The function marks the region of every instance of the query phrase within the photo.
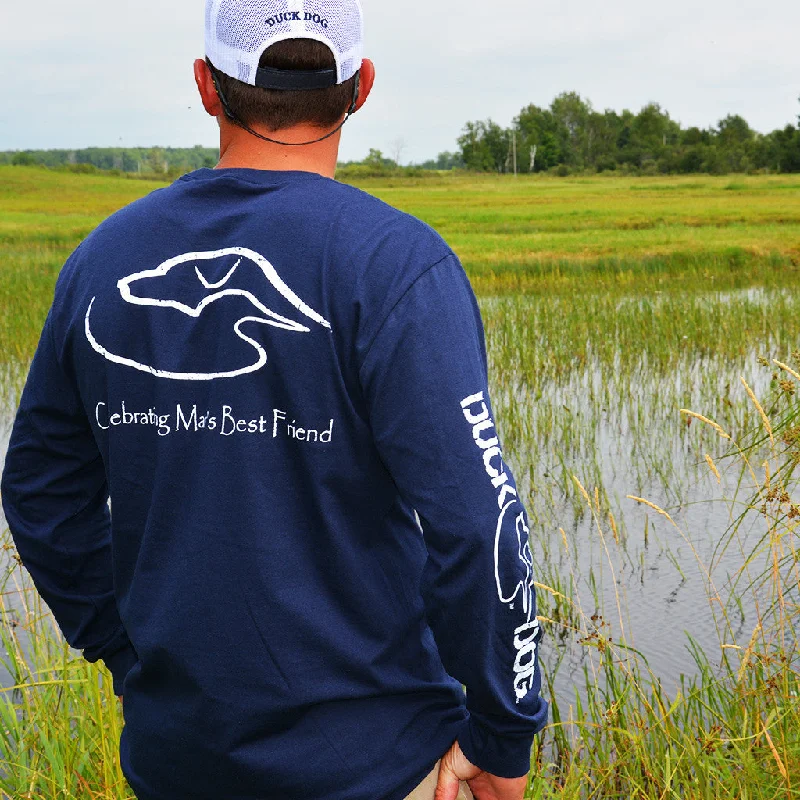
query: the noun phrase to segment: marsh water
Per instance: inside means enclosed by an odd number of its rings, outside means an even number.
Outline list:
[[[689,645],[690,636],[714,664],[724,644],[747,643],[756,621],[757,595],[738,596],[748,577],[742,566],[763,532],[756,515],[751,515],[730,534],[739,515],[749,504],[755,488],[737,461],[729,458],[732,443],[707,424],[680,412],[685,408],[715,420],[739,442],[759,427],[759,418],[740,379],[744,378],[757,398],[775,395],[775,370],[758,359],[789,359],[796,348],[799,304],[789,292],[750,290],[741,292],[654,296],[563,298],[516,296],[483,299],[494,409],[506,453],[528,506],[541,615],[549,620],[541,653],[543,668],[555,677],[555,693],[568,706],[592,669],[595,633],[635,648],[668,692],[697,670]],[[24,369],[16,367],[4,373],[0,406],[0,457],[2,461]],[[19,601],[9,595],[6,605],[13,609]],[[3,554],[5,571],[14,564]],[[717,591],[722,602],[708,600]]]

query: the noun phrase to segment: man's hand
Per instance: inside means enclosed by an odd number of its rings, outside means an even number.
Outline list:
[[[455,742],[449,751],[443,756],[440,766],[439,778],[434,800],[456,800],[459,790],[459,781],[466,781],[476,800],[523,800],[528,777],[508,779],[495,776],[481,770],[470,762],[462,752],[458,742]]]

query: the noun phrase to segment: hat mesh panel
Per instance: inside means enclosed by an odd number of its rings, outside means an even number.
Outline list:
[[[276,19],[282,14],[289,14],[288,3],[274,0],[251,0],[244,2],[240,0],[222,0],[216,24],[217,39],[230,47],[236,48],[248,53],[253,53],[259,49],[263,52],[265,39],[271,36],[292,32],[291,22],[285,21],[269,26],[265,20]]]
[[[262,53],[278,39],[295,38],[313,38],[326,42],[334,53],[340,70],[338,83],[349,79],[360,65],[362,34],[362,16],[359,0],[206,0],[206,44],[207,54],[214,64],[228,74],[241,80],[246,71],[240,68],[243,63],[249,64],[246,81],[253,84],[255,68]]]

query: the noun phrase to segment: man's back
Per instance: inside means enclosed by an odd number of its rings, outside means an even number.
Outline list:
[[[200,170],[116,214],[80,245],[63,270],[15,421],[3,475],[2,502],[17,550],[69,643],[91,661],[103,660],[124,703],[126,723],[120,744],[123,770],[140,800],[400,800],[416,787],[428,799],[432,777],[442,800],[454,800],[463,779],[485,800],[522,800],[532,741],[547,719],[537,657],[539,639],[527,518],[494,426],[480,313],[461,265],[439,236],[421,223],[333,180],[342,125],[364,105],[374,83],[375,65],[361,57],[362,23],[359,0],[280,10],[281,0],[206,0],[206,58],[195,61],[195,77],[203,106],[220,125],[220,162],[216,170]]]
[[[462,411],[461,399],[485,389],[480,325],[466,282],[456,259],[433,230],[357,191],[314,174],[202,169],[107,220],[78,250],[63,271],[42,342],[52,341],[52,353],[39,352],[32,373],[58,362],[64,375],[48,382],[49,398],[27,398],[28,424],[19,422],[12,446],[24,452],[51,423],[35,419],[36,402],[84,408],[103,462],[87,460],[72,491],[88,498],[110,477],[114,590],[120,617],[137,659],[124,680],[126,726],[121,747],[124,772],[141,800],[181,797],[273,798],[404,798],[453,741],[467,718],[461,686],[446,672],[427,621],[422,592],[440,569],[454,570],[453,601],[477,592],[497,601],[492,553],[486,552],[484,586],[458,586],[460,559],[497,525],[497,494]],[[451,549],[423,580],[428,550],[446,544]],[[106,507],[96,502],[82,520],[101,527]],[[415,506],[431,528],[427,544],[414,514]],[[474,464],[451,474],[446,456]],[[436,405],[430,404],[425,382],[438,386]]]

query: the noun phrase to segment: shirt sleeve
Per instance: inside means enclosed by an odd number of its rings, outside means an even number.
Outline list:
[[[361,380],[378,449],[399,490],[419,515],[428,552],[422,589],[428,619],[446,670],[465,686],[469,718],[458,740],[467,758],[480,768],[502,777],[519,777],[529,772],[532,738],[547,722],[547,703],[540,697],[541,681],[537,650],[542,632],[537,621],[528,522],[512,473],[503,457],[489,395],[483,327],[475,297],[458,260],[451,254],[424,273],[400,298],[375,337],[361,367]]]
[[[123,679],[138,658],[121,622],[113,588],[110,515],[104,466],[75,384],[60,363],[53,335],[52,316],[48,316],[27,380],[10,439],[2,480],[2,502],[5,516],[21,560],[71,646],[81,650],[90,663],[102,659],[112,673],[115,693],[121,695]]]

